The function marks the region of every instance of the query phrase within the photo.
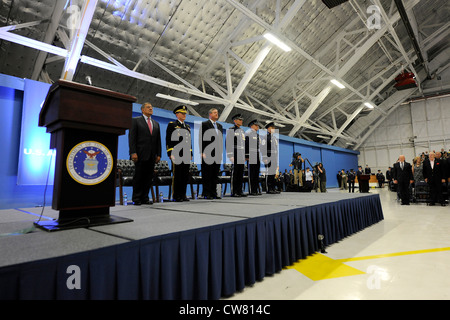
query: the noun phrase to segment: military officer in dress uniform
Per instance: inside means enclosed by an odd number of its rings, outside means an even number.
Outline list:
[[[173,178],[172,182],[173,198],[175,202],[189,201],[186,196],[186,190],[189,178],[190,162],[192,158],[191,135],[190,126],[185,123],[187,112],[187,106],[179,106],[173,111],[177,118],[177,120],[169,123],[167,127],[166,136],[166,145],[167,153],[172,163],[172,172]]]
[[[260,195],[259,188],[260,160],[260,139],[258,131],[259,127],[257,120],[252,120],[249,124],[250,129],[246,133],[246,140],[245,147],[246,161],[248,161],[248,167],[249,189],[249,195]]]
[[[278,170],[278,151],[279,147],[277,138],[275,136],[275,126],[274,122],[271,122],[266,125],[267,135],[262,141],[262,148],[261,146],[263,160],[266,170],[266,192],[269,194],[276,194],[280,192],[276,190],[276,182],[275,177]]]
[[[226,139],[226,145],[227,155],[228,159],[232,162],[231,183],[231,197],[246,197],[247,195],[243,193],[242,187],[243,185],[243,180],[245,161],[245,145],[246,139],[244,130],[241,127],[243,123],[243,117],[241,114],[237,114],[232,117],[232,119],[235,125],[227,130]]]

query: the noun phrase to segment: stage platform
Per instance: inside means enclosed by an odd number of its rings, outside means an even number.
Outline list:
[[[0,210],[0,299],[126,299],[130,300],[149,299],[187,299],[216,300],[234,293],[295,262],[321,250],[321,243],[317,236],[324,235],[323,244],[327,246],[382,220],[383,214],[378,194],[350,194],[337,191],[325,193],[286,193],[237,198],[226,197],[218,200],[193,200],[181,203],[169,202],[138,206],[118,206],[111,208],[111,215],[132,219],[132,222],[51,232],[33,228],[33,222],[41,217],[41,222],[50,221],[58,217],[58,213],[50,208],[30,208]]]

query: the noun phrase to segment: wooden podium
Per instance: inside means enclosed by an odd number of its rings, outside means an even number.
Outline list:
[[[358,183],[360,186],[360,192],[363,193],[368,193],[369,191],[369,185],[370,175],[368,174],[362,174],[358,176]]]
[[[133,220],[109,215],[110,207],[115,206],[115,178],[119,136],[124,134],[131,127],[132,111],[132,103],[136,101],[135,97],[72,82],[60,80],[51,87],[41,110],[39,118],[39,126],[45,126],[51,135],[50,147],[56,150],[56,159],[52,208],[59,211],[59,219],[52,222],[35,222],[35,225],[48,231],[52,231],[116,223],[129,222]]]

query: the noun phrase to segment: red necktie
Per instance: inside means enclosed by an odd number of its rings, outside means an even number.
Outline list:
[[[149,118],[147,118],[147,120],[150,132],[152,135],[152,126],[151,119]]]

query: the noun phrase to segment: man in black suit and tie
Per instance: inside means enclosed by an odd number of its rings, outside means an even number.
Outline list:
[[[397,163],[394,164],[394,170],[393,174],[394,184],[397,184],[398,191],[401,201],[401,205],[409,205],[410,201],[409,189],[409,185],[414,182],[411,163],[405,162],[405,155],[400,155]]]
[[[129,151],[131,159],[135,164],[135,170],[133,178],[133,192],[132,199],[135,205],[147,204],[151,204],[149,197],[149,192],[151,187],[153,176],[155,163],[159,162],[161,158],[161,143],[160,126],[155,120],[151,119],[153,112],[152,104],[147,102],[141,106],[142,116],[137,117],[132,119],[132,125],[129,132]]]
[[[430,152],[428,159],[425,160],[423,164],[423,175],[429,187],[430,199],[429,205],[433,205],[437,202],[441,203],[441,205],[444,205],[442,194],[442,185],[445,181],[445,168],[441,160],[436,159],[436,156],[434,152]]]
[[[364,175],[364,171],[363,171],[361,166],[358,166],[358,171],[356,172],[356,176],[358,180],[358,184],[359,192],[362,193],[362,186],[363,184],[359,181],[361,181],[360,176],[363,175]]]
[[[217,122],[219,115],[218,110],[214,108],[209,110],[209,120],[202,122],[201,131],[199,136],[201,149],[202,162],[201,166],[203,187],[203,197],[206,199],[220,199],[221,197],[217,193],[217,189],[218,177],[222,161],[223,141],[223,129],[221,124]]]

